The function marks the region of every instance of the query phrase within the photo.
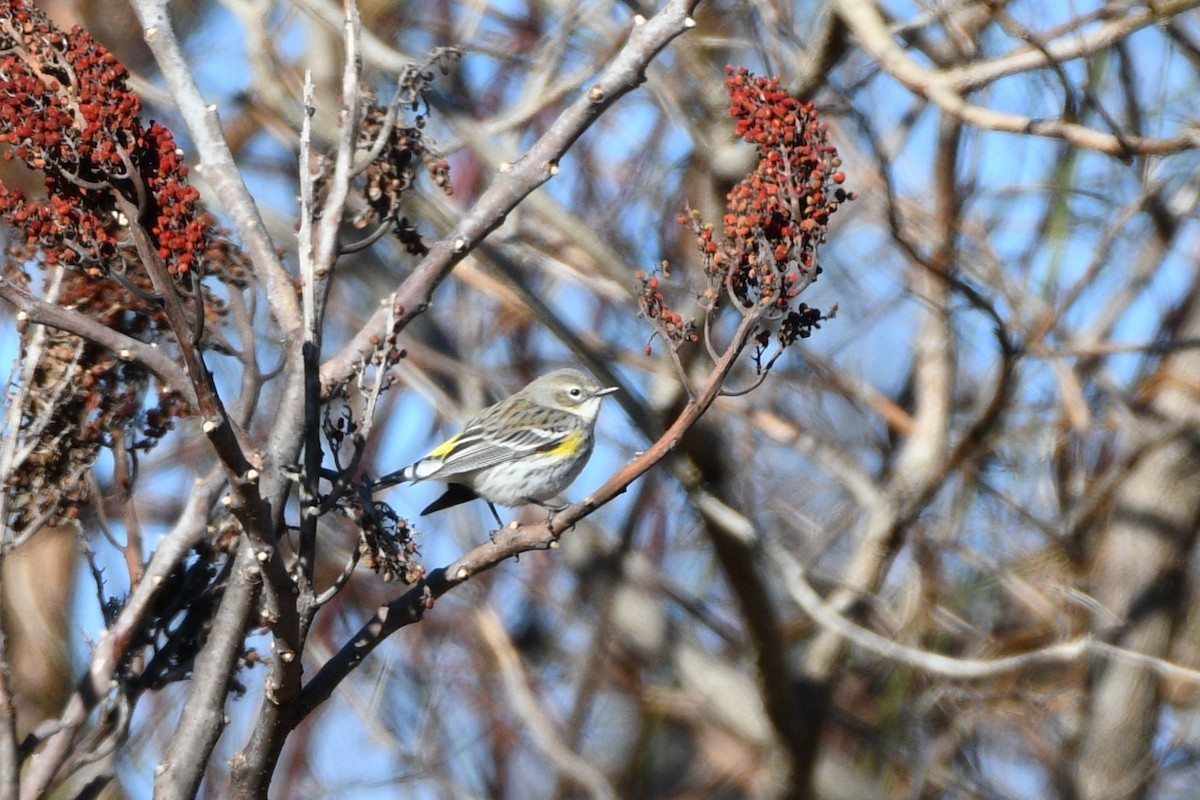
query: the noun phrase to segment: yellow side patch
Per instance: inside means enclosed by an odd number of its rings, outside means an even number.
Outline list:
[[[550,450],[546,451],[548,455],[564,457],[570,456],[576,453],[583,444],[584,438],[582,434],[578,432],[572,432],[560,443]]]
[[[427,454],[426,458],[432,458],[441,459],[448,455],[453,449],[456,443],[461,436],[460,432],[432,450]]]

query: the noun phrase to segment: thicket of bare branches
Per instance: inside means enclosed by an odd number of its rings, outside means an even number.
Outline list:
[[[0,281],[13,357],[0,465],[4,478],[0,598],[0,797],[111,796],[652,798],[1189,797],[1197,777],[1195,537],[1200,525],[1200,271],[1197,261],[1200,29],[1193,3],[1065,6],[1048,2],[898,6],[851,0],[814,3],[506,4],[270,2],[113,3],[0,2],[0,202],[7,256]],[[418,519],[432,486],[371,491],[370,477],[412,462],[481,406],[566,363],[623,388],[601,416],[598,451],[559,514],[517,508],[498,532],[482,502]]]

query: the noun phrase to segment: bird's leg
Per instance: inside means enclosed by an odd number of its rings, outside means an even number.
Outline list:
[[[555,516],[567,508],[571,504],[565,503],[560,505],[538,500],[531,498],[525,498],[526,502],[540,507],[548,511],[546,522],[547,526],[552,525]]]

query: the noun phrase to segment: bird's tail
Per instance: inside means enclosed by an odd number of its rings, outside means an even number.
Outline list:
[[[396,485],[400,483],[409,482],[415,480],[414,471],[414,464],[380,477],[373,482],[372,487],[374,489],[384,488]]]

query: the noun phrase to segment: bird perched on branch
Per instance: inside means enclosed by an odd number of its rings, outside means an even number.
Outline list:
[[[381,477],[374,485],[376,489],[401,483],[440,480],[449,484],[446,492],[422,511],[421,516],[478,498],[486,500],[497,522],[502,525],[494,504],[510,507],[531,503],[558,511],[547,503],[574,482],[593,451],[595,425],[603,397],[617,390],[617,386],[604,388],[590,376],[576,369],[562,369],[538,378],[516,393],[476,414],[465,427],[410,466]]]

